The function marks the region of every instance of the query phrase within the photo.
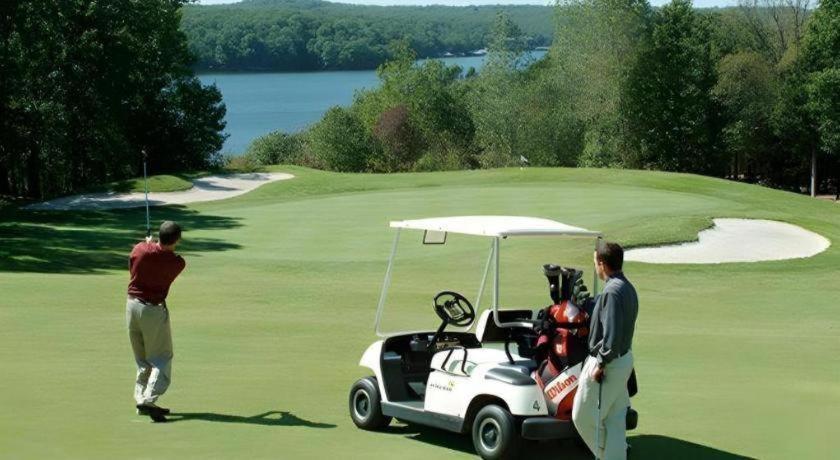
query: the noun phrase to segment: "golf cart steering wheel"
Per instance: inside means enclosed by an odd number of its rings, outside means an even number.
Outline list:
[[[451,291],[443,291],[434,296],[434,307],[437,314],[446,324],[458,327],[467,327],[471,325],[475,318],[475,312],[473,307],[469,301],[461,294]]]

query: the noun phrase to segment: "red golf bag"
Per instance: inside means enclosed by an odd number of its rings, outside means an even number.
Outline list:
[[[578,271],[547,264],[544,268],[551,285],[550,290],[552,299],[555,303],[541,312],[541,318],[544,324],[537,339],[535,358],[539,365],[533,376],[544,393],[550,415],[563,420],[570,420],[573,402],[579,382],[583,363],[587,355],[588,346],[587,342],[589,321],[589,315],[570,301],[574,281],[581,275]]]

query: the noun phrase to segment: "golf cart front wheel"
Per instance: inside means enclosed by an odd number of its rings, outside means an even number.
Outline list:
[[[361,429],[370,430],[379,430],[389,425],[392,417],[387,417],[382,414],[381,405],[381,398],[376,378],[371,376],[358,380],[352,387],[349,396],[349,405],[350,415],[355,425]]]
[[[518,432],[516,421],[508,411],[500,406],[491,404],[486,406],[479,411],[474,420],[472,430],[472,436],[474,447],[479,456],[485,460],[503,460],[515,458],[521,443],[521,438]]]

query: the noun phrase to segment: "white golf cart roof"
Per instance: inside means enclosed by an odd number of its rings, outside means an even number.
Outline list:
[[[592,231],[543,218],[515,216],[491,216],[466,216],[444,217],[397,221],[391,221],[390,227],[395,228],[464,234],[471,235],[493,237],[550,235],[576,237],[597,237],[601,236],[600,232]]]
[[[480,311],[480,303],[487,279],[491,271],[493,291],[491,308],[494,312],[493,318],[498,327],[530,327],[530,323],[501,323],[498,316],[500,284],[500,241],[510,236],[553,236],[563,238],[595,238],[596,246],[600,243],[602,235],[599,231],[592,231],[543,218],[516,216],[454,216],[397,221],[391,221],[390,227],[396,229],[396,233],[384,280],[376,314],[375,329],[379,336],[384,337],[407,332],[383,332],[380,328],[382,315],[391,279],[392,270],[402,229],[425,231],[423,244],[446,244],[445,234],[450,233],[489,237],[492,241],[475,304],[476,311]],[[598,290],[597,275],[593,281],[595,294]]]

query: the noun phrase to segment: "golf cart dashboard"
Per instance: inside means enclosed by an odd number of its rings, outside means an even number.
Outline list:
[[[459,347],[472,348],[481,347],[474,334],[466,333],[444,332],[434,341],[434,345],[431,344],[434,337],[434,333],[421,333],[413,335],[409,344],[410,349],[415,352],[421,352],[428,351],[433,353]]]

